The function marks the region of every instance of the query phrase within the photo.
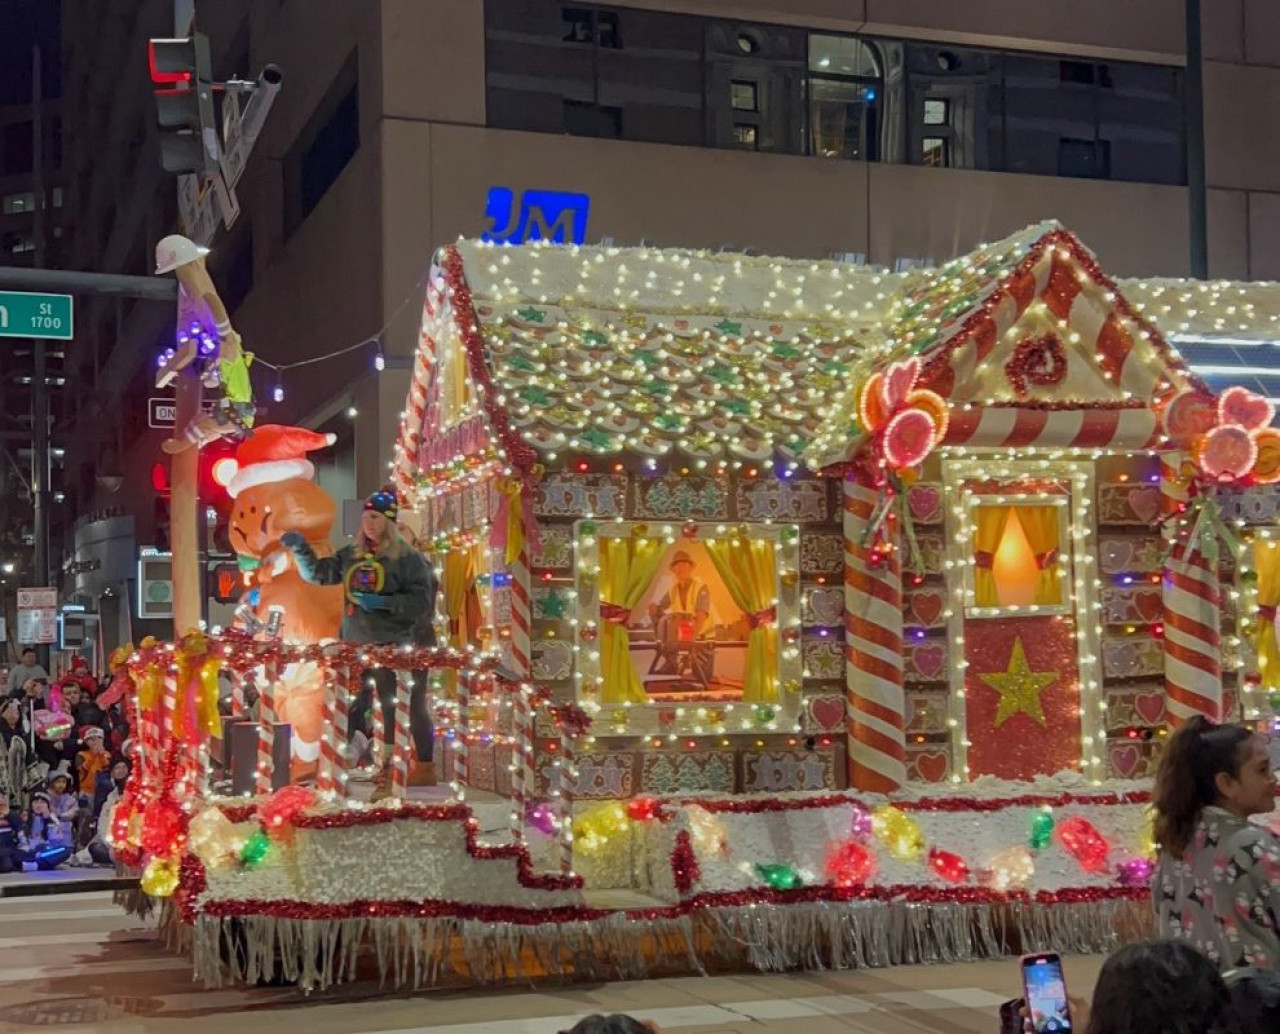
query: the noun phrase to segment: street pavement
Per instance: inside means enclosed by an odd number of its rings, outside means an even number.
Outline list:
[[[278,1034],[282,1030],[305,1030],[310,1034],[556,1034],[592,1012],[627,1012],[681,1034],[817,1034],[891,1032],[898,1034],[997,1034],[999,1004],[1018,990],[1017,960],[941,966],[776,975],[749,974],[583,985],[410,992],[381,991],[375,977],[308,997],[288,987],[206,989],[192,980],[187,959],[167,951],[154,929],[117,908],[105,891],[0,899],[0,1033],[48,1029],[68,1034]],[[1068,958],[1066,971],[1073,994],[1090,995],[1101,958]]]

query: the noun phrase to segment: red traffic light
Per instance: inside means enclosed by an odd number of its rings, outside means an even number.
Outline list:
[[[151,39],[148,43],[148,57],[151,79],[154,83],[164,85],[190,82],[195,70],[194,53],[189,64],[185,60],[192,49],[191,40]]]

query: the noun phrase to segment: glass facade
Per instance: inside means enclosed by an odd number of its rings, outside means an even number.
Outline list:
[[[1180,68],[814,32],[802,29],[631,9],[533,0],[486,0],[486,68],[488,124],[497,128],[844,159],[1170,184],[1185,183]]]

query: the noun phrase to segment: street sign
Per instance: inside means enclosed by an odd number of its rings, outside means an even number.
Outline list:
[[[18,641],[23,644],[52,644],[57,642],[58,636],[57,607],[57,589],[44,587],[17,589],[17,625]]]
[[[173,428],[176,421],[176,401],[172,398],[161,398],[153,397],[148,399],[148,426],[152,428]]]
[[[73,336],[73,300],[72,295],[17,292],[0,292],[0,337],[8,337],[71,340]]]

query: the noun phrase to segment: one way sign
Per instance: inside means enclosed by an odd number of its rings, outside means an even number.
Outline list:
[[[176,421],[176,401],[171,398],[153,398],[148,398],[148,425],[152,428],[173,428]]]

